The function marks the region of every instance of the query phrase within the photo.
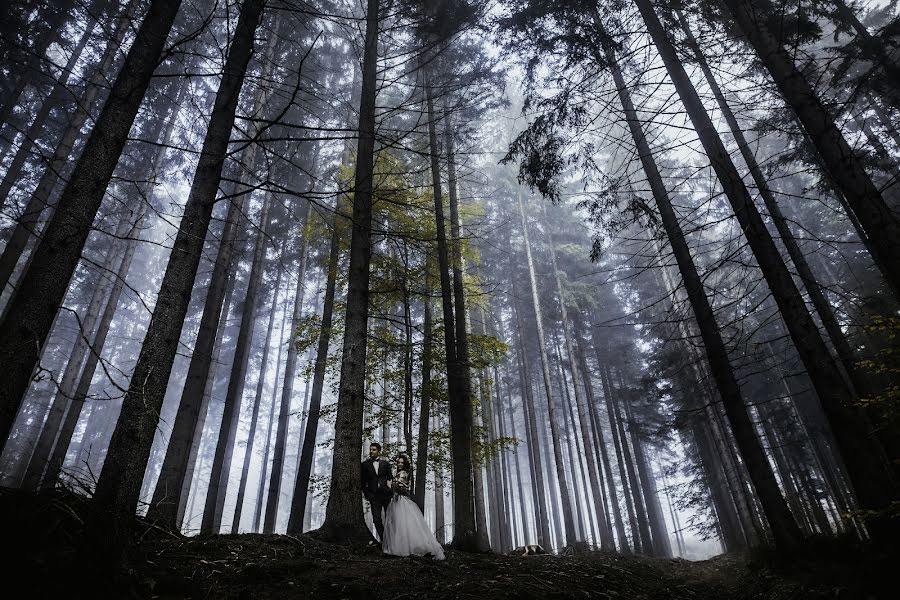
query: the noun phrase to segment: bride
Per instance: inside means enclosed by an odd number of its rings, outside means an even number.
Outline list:
[[[410,462],[406,454],[400,454],[396,459],[396,473],[391,485],[394,495],[387,509],[384,524],[383,553],[400,556],[418,555],[423,556],[431,555],[435,560],[443,560],[445,556],[442,548],[430,530],[418,506],[409,496]]]

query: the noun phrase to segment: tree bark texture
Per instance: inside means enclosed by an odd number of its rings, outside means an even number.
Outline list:
[[[380,0],[368,0],[362,72],[362,89],[360,98],[359,135],[356,158],[346,313],[337,408],[331,482],[325,520],[321,530],[332,539],[366,539],[370,537],[363,518],[359,472],[362,439],[365,381],[371,250],[371,233],[375,147],[375,109],[377,89],[377,66]]]

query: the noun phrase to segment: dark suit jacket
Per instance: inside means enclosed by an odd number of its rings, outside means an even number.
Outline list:
[[[361,486],[364,496],[370,500],[376,497],[391,497],[392,493],[388,481],[392,479],[391,463],[386,459],[378,458],[379,465],[377,474],[376,474],[373,459],[367,459],[361,463]]]

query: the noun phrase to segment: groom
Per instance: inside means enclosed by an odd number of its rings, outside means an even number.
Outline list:
[[[381,446],[378,442],[372,442],[369,448],[369,458],[361,463],[361,486],[363,494],[370,504],[373,521],[380,541],[383,541],[384,529],[382,518],[382,512],[387,509],[392,497],[390,482],[392,478],[391,466],[388,460],[380,458]]]

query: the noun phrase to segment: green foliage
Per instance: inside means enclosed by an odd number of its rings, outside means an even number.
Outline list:
[[[492,336],[469,334],[468,338],[469,342],[469,355],[470,365],[472,369],[480,370],[496,364],[500,364],[508,352],[509,348],[508,344],[498,338]]]
[[[896,430],[900,424],[900,385],[898,381],[900,374],[900,317],[892,315],[875,315],[865,327],[865,331],[881,339],[884,344],[871,359],[859,361],[859,367],[877,378],[882,378],[888,381],[878,394],[859,400],[859,405],[867,410],[870,414],[874,412],[879,418],[878,427]]]
[[[517,447],[521,441],[519,438],[508,436],[499,437],[489,441],[485,441],[484,428],[476,427],[477,441],[473,448],[473,459],[476,464],[484,464],[499,457],[504,450]]]

